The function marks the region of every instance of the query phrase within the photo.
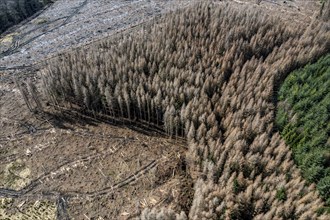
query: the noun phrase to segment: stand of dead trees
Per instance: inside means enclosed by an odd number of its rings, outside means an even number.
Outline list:
[[[324,205],[314,186],[307,186],[294,164],[289,149],[274,130],[274,99],[278,83],[292,70],[318,58],[329,49],[329,28],[326,24],[314,22],[307,30],[303,27],[287,24],[279,18],[266,15],[261,11],[247,7],[236,8],[230,4],[218,4],[204,3],[168,15],[142,30],[131,35],[122,36],[114,40],[106,40],[89,48],[75,50],[61,55],[49,62],[46,68],[41,71],[44,91],[49,101],[59,105],[69,103],[85,109],[131,120],[135,119],[160,126],[171,136],[177,135],[187,137],[189,148],[187,155],[190,171],[195,179],[195,194],[190,213],[187,213],[190,219],[286,219],[291,218],[316,219],[318,208]],[[184,219],[184,215],[176,215],[169,211],[163,211],[169,217]],[[145,219],[149,214],[144,212]]]

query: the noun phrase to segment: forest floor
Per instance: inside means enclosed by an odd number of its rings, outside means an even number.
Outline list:
[[[117,124],[107,121],[102,121],[76,114],[70,114],[65,117],[60,117],[53,112],[33,115],[27,108],[21,95],[14,82],[14,76],[23,81],[28,79],[37,80],[35,71],[42,66],[42,61],[72,48],[88,44],[93,41],[109,37],[123,31],[131,30],[159,15],[193,3],[188,0],[132,0],[100,0],[96,1],[86,0],[59,0],[28,21],[14,27],[0,37],[0,219],[55,219],[111,219],[115,216],[120,219],[127,219],[137,216],[144,207],[170,206],[174,209],[187,210],[192,191],[192,179],[186,174],[184,158],[186,147],[184,141],[167,138],[157,131],[147,131],[142,127]],[[293,19],[308,23],[318,13],[319,5],[317,1],[288,1],[264,0],[258,5],[255,0],[233,0],[238,4],[252,4],[256,7],[262,7],[273,13],[286,16],[288,20]]]

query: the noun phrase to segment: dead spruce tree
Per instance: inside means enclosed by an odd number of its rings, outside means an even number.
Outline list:
[[[189,148],[187,155],[190,172],[195,180],[195,195],[188,219],[286,219],[290,218],[311,219],[317,218],[317,209],[324,204],[313,186],[308,186],[293,163],[289,149],[274,130],[274,100],[277,84],[294,69],[316,59],[329,50],[329,25],[317,20],[307,28],[299,24],[290,24],[278,18],[247,6],[236,7],[236,5],[225,3],[201,3],[177,12],[170,13],[154,23],[133,34],[122,35],[113,40],[106,40],[89,48],[78,49],[60,56],[50,61],[47,67],[42,72],[45,92],[49,100],[57,104],[73,103],[85,109],[127,119],[137,119],[145,123],[163,126],[164,130],[170,135],[181,135],[187,137]],[[179,216],[168,210],[163,210],[163,216],[147,209],[143,214],[142,219],[166,218]]]

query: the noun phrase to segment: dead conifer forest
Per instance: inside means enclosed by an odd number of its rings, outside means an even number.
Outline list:
[[[109,30],[108,36],[98,39],[91,37],[89,43],[71,45],[54,53],[49,52],[43,59],[33,62],[33,48],[25,52],[24,47],[5,51],[0,62],[8,65],[0,68],[0,101],[1,115],[0,124],[3,128],[0,135],[0,219],[137,219],[146,220],[175,219],[179,220],[194,219],[330,219],[330,112],[330,54],[330,1],[214,1],[180,1],[169,3],[165,1],[136,1],[143,9],[131,2],[118,0],[108,4],[118,4],[134,16],[134,25]],[[52,35],[76,20],[74,14],[62,27],[50,29]],[[154,8],[142,16],[130,11]],[[83,7],[92,6],[86,1],[81,1],[80,14],[85,16]],[[16,53],[23,65],[12,66]],[[45,34],[32,39],[37,42],[49,35]],[[59,0],[42,13],[55,9]],[[24,53],[32,53],[24,65]],[[127,21],[119,15],[118,23]],[[45,21],[46,29],[52,26]],[[48,51],[44,42],[44,54]]]

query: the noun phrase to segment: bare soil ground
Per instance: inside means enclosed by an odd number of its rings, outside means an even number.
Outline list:
[[[186,182],[191,183],[185,174],[184,161],[185,144],[182,140],[169,139],[156,132],[149,131],[147,136],[144,131],[139,132],[140,127],[128,126],[119,124],[113,125],[112,121],[104,122],[79,115],[67,115],[69,119],[59,118],[55,115],[47,115],[43,114],[31,115],[20,96],[18,90],[5,93],[1,100],[1,106],[6,103],[12,103],[1,109],[2,116],[0,122],[2,129],[0,140],[0,197],[7,198],[2,200],[3,205],[0,212],[0,219],[7,218],[11,219],[18,215],[27,218],[31,215],[31,206],[39,219],[52,219],[56,214],[59,219],[67,218],[80,219],[101,217],[105,219],[113,219],[116,215],[124,219],[137,215],[144,207],[153,207],[157,205],[169,205],[175,209],[181,209],[180,192],[187,189]],[[45,206],[42,210],[35,208],[40,206],[40,202]],[[48,210],[49,215],[45,216],[43,209]]]
[[[2,38],[0,46],[0,66],[4,68],[26,65],[30,65],[46,57],[70,48],[76,46],[113,34],[117,32],[145,22],[156,16],[174,9],[178,7],[184,7],[194,1],[186,0],[171,0],[167,1],[157,0],[99,0],[95,1],[87,0],[57,0],[56,2],[36,17],[23,25],[18,27],[12,31],[11,35]]]
[[[162,136],[159,132],[132,125],[115,124],[111,121],[102,121],[76,114],[67,114],[65,118],[57,116],[56,112],[46,110],[49,114],[32,114],[27,108],[21,95],[15,85],[13,79],[15,77],[22,81],[29,79],[38,82],[35,73],[37,63],[71,48],[87,44],[92,41],[113,35],[124,30],[128,30],[161,14],[180,7],[184,7],[194,2],[187,0],[132,0],[96,0],[58,0],[32,19],[14,28],[0,38],[0,219],[127,219],[137,217],[144,207],[170,206],[174,209],[188,211],[193,191],[192,180],[185,170],[185,143],[181,140],[175,140]],[[234,0],[238,4],[253,4],[257,7],[263,7],[271,13],[277,13],[287,17],[288,21],[299,18],[301,22],[309,22],[318,11],[320,5],[315,1],[280,1],[264,0],[258,5],[252,0]]]

